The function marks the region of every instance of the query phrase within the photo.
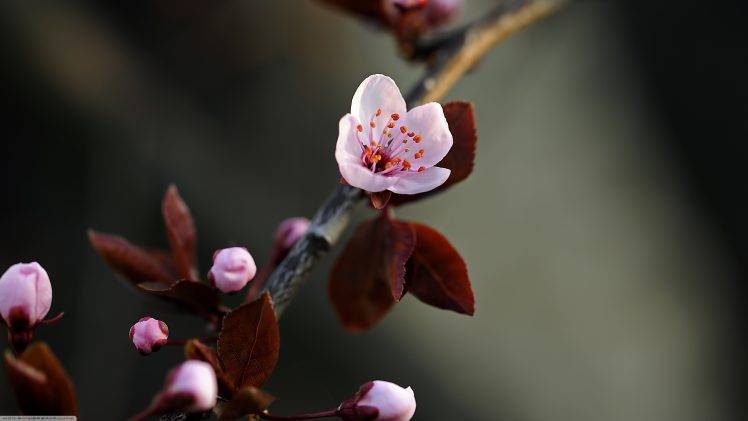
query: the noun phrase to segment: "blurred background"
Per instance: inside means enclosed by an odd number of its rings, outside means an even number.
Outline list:
[[[694,420],[741,419],[744,412],[743,311],[748,271],[748,235],[745,156],[748,54],[745,4],[738,2],[636,2],[578,1],[503,43],[451,91],[448,98],[474,101],[480,138],[476,168],[471,178],[446,193],[401,209],[402,218],[421,220],[446,234],[467,261],[478,304],[474,319],[435,309],[408,296],[382,323],[366,334],[350,335],[341,328],[327,299],[326,283],[332,255],[317,268],[283,318],[281,360],[266,389],[280,398],[272,408],[279,413],[328,408],[353,393],[362,382],[376,378],[413,386],[418,399],[417,420]],[[268,257],[271,232],[283,217],[312,214],[338,181],[333,151],[339,117],[346,112],[357,84],[371,73],[389,73],[405,91],[418,79],[422,68],[402,62],[390,36],[310,0],[121,2],[4,0],[0,5],[0,43],[2,47],[3,123],[0,266],[37,259],[51,274],[55,294],[51,313],[67,312],[61,324],[38,331],[39,338],[50,343],[76,382],[82,419],[123,419],[146,406],[169,368],[183,358],[180,349],[166,349],[145,359],[133,351],[127,335],[130,325],[146,313],[167,321],[175,338],[203,333],[194,319],[130,290],[109,271],[87,243],[86,228],[118,233],[142,245],[166,247],[159,204],[168,183],[176,182],[197,220],[202,271],[207,270],[212,250],[231,244],[247,245],[259,263]],[[0,384],[0,414],[15,414],[16,406],[4,375]],[[492,6],[492,0],[468,0],[460,21],[471,20]],[[357,220],[372,213],[361,205]]]

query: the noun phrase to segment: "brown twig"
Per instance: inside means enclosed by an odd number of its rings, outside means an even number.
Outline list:
[[[408,108],[420,103],[438,100],[495,45],[535,21],[554,12],[563,0],[511,0],[502,2],[481,19],[471,24],[442,40],[433,50],[430,64],[424,76],[407,96]],[[305,236],[297,242],[289,253],[267,280],[267,287],[273,299],[277,316],[281,315],[318,260],[331,249],[347,226],[354,206],[363,197],[359,189],[346,185],[339,185],[318,210]]]

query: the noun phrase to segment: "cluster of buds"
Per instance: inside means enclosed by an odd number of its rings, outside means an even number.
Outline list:
[[[50,309],[52,300],[52,290],[49,276],[42,266],[35,262],[30,263],[19,263],[12,266],[0,277],[0,314],[3,323],[7,326],[9,341],[17,351],[22,351],[33,339],[34,331],[43,321]]]

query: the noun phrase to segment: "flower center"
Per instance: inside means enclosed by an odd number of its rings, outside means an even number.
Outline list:
[[[363,125],[359,124],[356,128],[355,135],[362,149],[361,158],[362,165],[368,168],[373,172],[382,175],[393,175],[403,172],[420,172],[425,170],[425,166],[415,166],[414,162],[423,157],[425,153],[424,149],[417,148],[423,139],[416,132],[411,130],[407,126],[396,123],[400,118],[399,114],[391,114],[387,120],[383,117],[381,107],[372,116],[369,122],[369,128],[365,131]],[[381,126],[381,131],[377,128]]]

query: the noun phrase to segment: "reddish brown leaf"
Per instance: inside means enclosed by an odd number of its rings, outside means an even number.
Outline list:
[[[409,272],[407,278],[408,291],[414,295],[423,302],[442,309],[452,310],[459,313],[473,315],[475,310],[474,296],[471,287],[465,263],[459,254],[444,236],[428,226],[417,223],[411,223],[416,232],[417,238],[417,243],[409,264]]]
[[[142,291],[151,294],[175,303],[194,313],[210,318],[219,313],[219,299],[215,289],[204,283],[185,280],[182,280],[170,286],[164,286],[163,284],[147,283],[136,285]]]
[[[170,284],[174,282],[176,278],[165,263],[163,255],[155,254],[130,243],[125,239],[115,235],[97,232],[89,229],[88,234],[90,242],[96,251],[110,267],[134,284],[138,284],[146,282],[156,282]]]
[[[162,212],[166,227],[167,236],[178,273],[182,279],[198,280],[199,278],[196,262],[196,238],[195,225],[189,209],[186,204],[180,196],[177,189],[174,185],[170,185],[166,193],[162,202]]]
[[[409,224],[391,219],[384,212],[381,216],[365,221],[359,226],[339,256],[331,272],[329,287],[329,293],[334,307],[345,328],[352,331],[361,331],[369,328],[375,324],[386,314],[393,304],[401,298],[404,292],[405,264],[413,251],[416,239],[413,229]]]
[[[22,411],[25,415],[77,415],[77,403],[74,388],[67,374],[60,364],[58,360],[46,344],[38,342],[33,344],[16,359],[9,350],[5,354],[5,363],[8,377]]]
[[[234,395],[234,390],[233,386],[227,377],[223,370],[215,350],[196,339],[190,339],[184,346],[185,357],[188,359],[200,360],[209,363],[214,369],[218,382],[220,395],[228,397]]]
[[[279,331],[274,311],[269,294],[265,293],[258,299],[252,302],[241,306],[227,314],[224,318],[218,341],[218,355],[228,379],[239,389],[249,386],[259,387],[265,382],[272,372],[277,362],[279,351]]]
[[[238,391],[221,409],[220,420],[231,420],[238,419],[246,415],[258,413],[268,408],[275,399],[275,397],[255,387],[248,386]]]
[[[451,174],[444,184],[431,191],[414,195],[405,195],[393,194],[389,202],[394,205],[400,205],[421,199],[442,191],[467,178],[472,172],[474,163],[477,139],[477,133],[472,103],[455,101],[443,105],[443,110],[453,137],[453,146],[444,158],[437,165],[451,170]]]

